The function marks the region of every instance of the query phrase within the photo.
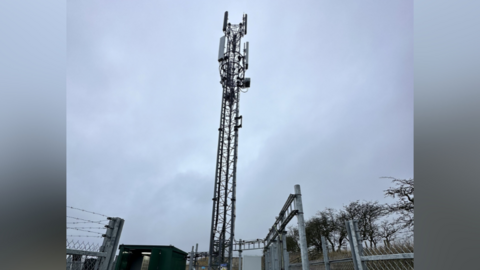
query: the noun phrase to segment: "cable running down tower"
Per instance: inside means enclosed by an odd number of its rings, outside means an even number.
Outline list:
[[[220,37],[220,43],[218,60],[220,65],[220,74],[223,90],[218,144],[213,203],[209,255],[209,270],[216,270],[225,267],[231,270],[232,255],[234,238],[236,187],[236,170],[238,143],[238,129],[242,127],[242,118],[239,114],[239,107],[240,91],[247,92],[242,90],[250,87],[250,78],[245,78],[245,71],[248,67],[248,41],[243,47],[243,55],[241,51],[241,39],[247,32],[247,14],[243,15],[242,22],[237,25],[228,23],[228,12],[225,12],[223,27],[224,36]]]

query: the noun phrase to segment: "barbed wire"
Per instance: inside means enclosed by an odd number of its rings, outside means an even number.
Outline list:
[[[97,238],[101,238],[104,236],[96,236],[82,235],[67,235],[67,237],[90,237]]]
[[[105,227],[67,227],[67,229],[71,229],[75,228],[82,229],[105,229]]]
[[[108,225],[106,224],[101,223],[101,221],[97,222],[92,222],[88,221],[90,222],[65,222],[68,224],[82,224],[89,223],[87,224],[95,223],[95,224]]]
[[[91,224],[93,223],[102,225],[106,225],[108,224],[104,224],[100,222],[92,222],[88,221],[86,222],[67,222],[67,224],[84,224],[86,223]]]
[[[102,233],[90,231],[89,230],[85,230],[81,229],[71,228],[72,229],[80,231],[94,233],[102,235]]]
[[[72,218],[77,220],[88,221],[86,222],[96,223],[108,221],[109,220],[104,220],[94,221],[86,219],[78,218],[70,216],[67,216],[67,218]]]
[[[66,207],[69,208],[85,212],[97,215],[103,216],[108,218],[108,216],[98,213],[90,211],[89,211],[82,209],[69,206]]]

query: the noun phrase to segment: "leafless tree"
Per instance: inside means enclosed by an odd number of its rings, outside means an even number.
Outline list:
[[[300,252],[299,239],[298,229],[293,227],[294,226],[289,226],[286,238],[287,246],[287,251],[292,252]]]
[[[347,212],[341,210],[337,212],[335,216],[336,232],[338,237],[337,238],[337,250],[340,250],[342,246],[343,246],[345,241],[348,241],[346,225],[345,226],[345,221],[349,221]]]
[[[310,247],[314,247],[316,252],[321,252],[322,248],[321,236],[325,234],[324,224],[320,218],[315,216],[305,222],[305,227],[307,242],[307,246]]]
[[[414,218],[413,214],[414,206],[414,194],[413,179],[398,179],[390,177],[383,177],[391,179],[395,186],[384,191],[385,197],[391,197],[399,199],[393,204],[379,204],[376,200],[375,202],[365,201],[366,202],[355,201],[350,203],[339,210],[328,208],[322,211],[317,212],[315,216],[306,221],[306,225],[307,247],[314,247],[317,252],[322,252],[322,243],[321,238],[323,235],[333,251],[340,250],[344,243],[348,240],[345,222],[351,220],[357,220],[361,238],[369,242],[369,247],[376,247],[378,242],[383,240],[387,246],[395,239],[397,232],[407,228],[413,232]],[[298,228],[289,227],[287,238],[287,249],[292,252],[300,252]],[[382,220],[386,215],[393,214],[398,215],[394,221]]]
[[[397,222],[392,222],[387,220],[383,220],[380,224],[378,234],[379,238],[383,239],[385,244],[385,245],[390,246],[390,245],[395,239],[396,233],[400,231],[403,228],[395,223]]]
[[[347,205],[345,205],[340,214],[343,222],[350,220],[358,220],[358,223],[360,232],[360,236],[364,239],[369,241],[371,247],[376,245],[377,241],[376,237],[377,237],[379,227],[377,226],[377,222],[387,213],[384,206],[375,201],[376,202],[364,202],[354,201]],[[346,235],[346,230],[343,225],[340,229],[345,231]]]
[[[397,223],[402,224],[402,228],[405,228],[413,231],[414,227],[414,178],[406,179],[398,179],[391,177],[381,177],[384,178],[391,179],[395,186],[388,189],[384,191],[385,197],[397,198],[397,201],[393,204],[387,204],[386,207],[388,213],[397,214],[398,218],[396,219]]]
[[[337,243],[340,236],[337,217],[338,217],[337,213],[338,212],[331,208],[327,208],[323,211],[318,211],[317,215],[322,221],[322,225],[324,229],[324,235],[326,239],[330,245],[332,247],[332,251],[335,251],[335,244]]]
[[[335,235],[337,230],[335,220],[335,212],[332,208],[328,208],[323,211],[320,211],[313,217],[306,222],[306,226],[307,244],[309,247],[313,246],[317,252],[322,252],[322,237],[323,235],[333,248],[335,251]]]

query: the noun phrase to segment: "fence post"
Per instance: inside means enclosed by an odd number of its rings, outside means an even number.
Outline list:
[[[109,265],[109,270],[113,270],[115,266],[116,258],[116,254],[118,247],[120,239],[124,224],[124,219],[118,218],[117,216],[117,221],[116,221],[119,225],[115,237],[113,244],[112,251],[112,258],[114,258],[111,265]]]
[[[326,242],[326,238],[323,236],[321,236],[322,248],[323,255],[324,259],[325,270],[330,270],[330,265],[328,253],[328,250]]]
[[[110,257],[108,263],[107,270],[112,270],[114,267],[115,256],[118,246],[122,230],[123,230],[124,220],[120,218],[116,217],[118,218],[115,218],[115,226],[113,232],[113,236],[110,243],[112,245],[109,247],[110,253]]]
[[[349,241],[352,253],[352,257],[354,264],[355,270],[364,270],[363,267],[361,259],[361,254],[359,248],[359,243],[355,229],[354,225],[353,220],[348,220],[350,221],[345,221],[348,235],[349,237]]]
[[[98,270],[107,270],[110,252],[107,251],[109,245],[111,241],[111,239],[113,235],[113,231],[115,224],[115,220],[112,218],[108,218],[109,220],[109,224],[108,222],[106,233],[102,236],[104,237],[102,246],[100,247],[99,251],[102,252],[106,252],[108,256],[100,258],[99,259],[100,261]]]
[[[276,262],[276,270],[281,270],[282,264],[282,250],[281,246],[282,244],[280,240],[278,240],[275,242],[275,246]],[[279,238],[282,236],[280,235],[277,237]]]
[[[264,270],[268,270],[269,269],[268,266],[268,249],[264,249]]]
[[[358,226],[358,220],[354,220],[353,222],[355,234],[357,239],[359,250],[360,258],[364,255],[363,253],[363,249],[362,240],[363,240],[360,235],[360,232]],[[361,261],[363,270],[367,270],[366,262],[365,261]]]
[[[100,262],[99,263],[97,259],[96,267],[98,265],[98,270],[111,270],[114,266],[115,256],[121,234],[123,228],[124,220],[120,218],[107,218],[110,220],[108,225],[106,226],[107,228],[106,234],[104,236],[104,240],[102,245],[100,251],[106,253],[106,257],[99,258]]]
[[[267,270],[267,258],[266,251],[265,251],[263,256],[262,259],[263,259],[262,262],[262,268],[260,269],[264,270]]]
[[[276,251],[278,259],[278,268],[279,270],[283,270],[284,269],[283,264],[283,232],[279,232],[277,245],[277,249]]]
[[[194,246],[192,246],[192,249],[190,254],[189,265],[189,270],[193,270],[193,264],[194,250]]]
[[[198,242],[196,245],[195,254],[194,261],[194,265],[195,269],[197,268],[198,264],[198,259],[197,261],[198,253]]]
[[[270,265],[271,265],[270,262],[270,247],[268,247],[267,249],[266,247],[265,258],[265,269],[267,270],[271,270]]]
[[[242,270],[242,241],[240,238],[239,243],[239,269],[237,270]]]
[[[277,270],[274,267],[274,252],[273,243],[272,243],[269,248],[269,251],[270,255],[269,253],[270,269],[273,270]]]
[[[273,240],[271,246],[272,244],[272,252],[273,270],[279,270],[278,265],[278,257],[277,240]]]
[[[269,268],[270,270],[274,270],[273,261],[274,263],[273,252],[273,244],[271,244],[269,248]]]
[[[287,243],[286,239],[287,231],[283,231],[282,233],[283,251],[283,258],[284,270],[289,270],[289,254],[287,250]]]
[[[300,240],[300,244],[302,264],[302,270],[309,270],[308,250],[305,229],[305,224],[303,212],[303,206],[302,202],[301,195],[300,185],[295,185],[295,209],[298,210],[297,216],[299,236]]]

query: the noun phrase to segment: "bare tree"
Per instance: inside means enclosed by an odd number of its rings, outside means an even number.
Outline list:
[[[316,216],[320,219],[322,228],[323,230],[323,235],[330,244],[331,248],[332,246],[332,251],[335,251],[335,245],[338,239],[339,231],[338,223],[337,218],[337,211],[331,208],[327,208],[323,211],[321,211],[317,212]]]
[[[345,220],[358,220],[360,235],[362,239],[370,241],[370,246],[376,246],[377,240],[378,230],[379,228],[376,223],[378,222],[380,218],[386,215],[385,207],[377,202],[369,202],[367,201],[362,203],[358,201],[354,201],[344,207],[341,214],[341,218],[345,223]],[[346,230],[343,225],[340,230],[345,230],[346,235]]]
[[[386,246],[390,246],[390,245],[395,239],[396,233],[400,231],[403,228],[395,223],[397,222],[391,222],[387,220],[384,220],[380,223],[379,228],[379,232],[378,236],[382,239],[383,239]]]
[[[386,215],[385,207],[377,202],[367,202],[362,205],[362,217],[364,220],[365,239],[370,242],[370,247],[376,247],[378,239],[379,229],[377,222],[380,218]]]
[[[336,232],[338,236],[337,239],[337,243],[338,245],[337,250],[341,250],[341,248],[346,240],[347,241],[348,241],[346,225],[345,226],[345,221],[349,220],[348,214],[345,210],[341,210],[337,212],[336,217],[335,223],[336,225]]]
[[[395,186],[388,189],[384,191],[385,197],[397,198],[397,201],[393,204],[387,204],[386,206],[388,213],[397,214],[399,215],[396,221],[400,224],[402,224],[402,227],[413,231],[414,227],[414,178],[406,179],[398,179],[391,177],[381,177],[391,179]]]
[[[384,191],[386,197],[399,198],[396,203],[383,205],[376,202],[361,202],[357,200],[343,206],[343,209],[337,210],[329,208],[319,212],[313,217],[306,221],[306,225],[307,247],[314,247],[317,252],[321,252],[322,248],[322,242],[321,237],[324,236],[326,240],[331,246],[333,251],[340,250],[348,238],[345,222],[349,220],[358,220],[360,235],[363,240],[368,241],[370,247],[376,247],[378,242],[383,240],[387,246],[395,239],[397,233],[405,228],[410,228],[413,233],[413,214],[414,196],[413,179],[398,179],[390,177],[383,177],[391,179],[396,186],[388,189]],[[299,237],[297,228],[289,227],[289,231],[287,235],[287,250],[294,252],[299,252]],[[381,219],[389,214],[397,214],[398,216],[394,222]]]
[[[322,220],[318,217],[315,217],[315,216],[305,222],[305,229],[307,241],[307,246],[309,247],[313,246],[314,247],[316,252],[320,252],[322,251],[322,247],[321,236],[325,234],[325,229]]]
[[[320,211],[314,216],[306,222],[306,227],[307,245],[310,247],[314,247],[317,252],[322,252],[322,235],[326,238],[327,242],[333,247],[333,250],[335,250],[335,237],[337,229],[337,225],[335,221],[335,210],[327,207],[324,211]]]
[[[298,229],[291,226],[289,226],[286,238],[287,246],[287,251],[292,252],[300,252],[299,239]]]

